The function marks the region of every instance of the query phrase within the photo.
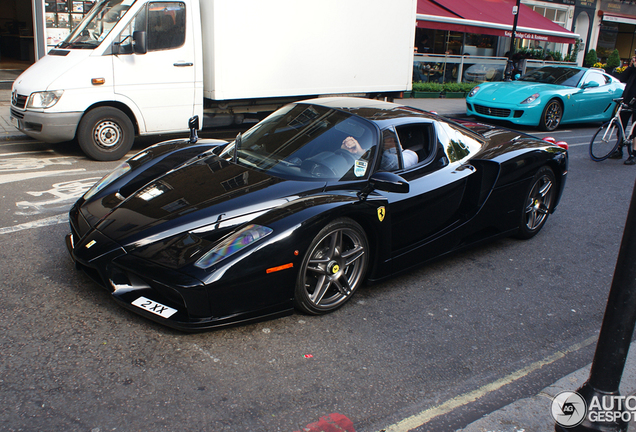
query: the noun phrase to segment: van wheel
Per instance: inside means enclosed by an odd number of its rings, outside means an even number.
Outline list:
[[[92,159],[99,161],[112,161],[121,159],[132,147],[134,139],[134,128],[132,123],[128,116],[118,109],[110,107],[98,107],[85,114],[79,125],[77,136],[80,147],[85,154]]]

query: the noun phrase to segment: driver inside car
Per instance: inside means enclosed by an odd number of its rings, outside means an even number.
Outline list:
[[[383,140],[384,150],[381,163],[381,169],[387,171],[393,171],[399,168],[397,148],[398,144],[395,134],[391,131],[385,130],[383,133]],[[341,148],[358,157],[362,156],[365,152],[356,139],[350,136],[348,136],[342,143]],[[403,168],[407,168],[414,165],[418,162],[418,157],[416,153],[408,149],[401,151],[403,160]]]

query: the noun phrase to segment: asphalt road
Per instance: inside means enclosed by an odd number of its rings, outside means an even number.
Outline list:
[[[92,163],[71,145],[49,145],[31,141],[0,142],[0,296],[0,431],[297,431],[327,414],[340,413],[352,420],[356,431],[454,431],[484,414],[510,402],[531,395],[562,376],[590,362],[604,310],[636,174],[636,166],[625,166],[619,161],[591,162],[586,147],[596,127],[565,127],[551,135],[570,144],[570,171],[563,200],[540,235],[528,241],[503,239],[442,259],[380,284],[362,287],[350,303],[335,313],[318,318],[297,314],[277,320],[198,334],[184,334],[154,324],[117,306],[106,293],[73,267],[64,245],[68,207],[96,180],[115,167],[118,162]]]

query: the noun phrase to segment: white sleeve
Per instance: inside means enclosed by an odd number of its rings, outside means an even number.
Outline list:
[[[403,162],[404,168],[407,168],[414,165],[418,163],[418,158],[417,154],[413,151],[408,149],[402,151]]]

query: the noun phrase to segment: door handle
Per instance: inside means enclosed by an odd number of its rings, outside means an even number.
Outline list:
[[[174,63],[173,66],[178,67],[189,67],[193,66],[193,63],[191,62],[176,62],[178,63]]]

